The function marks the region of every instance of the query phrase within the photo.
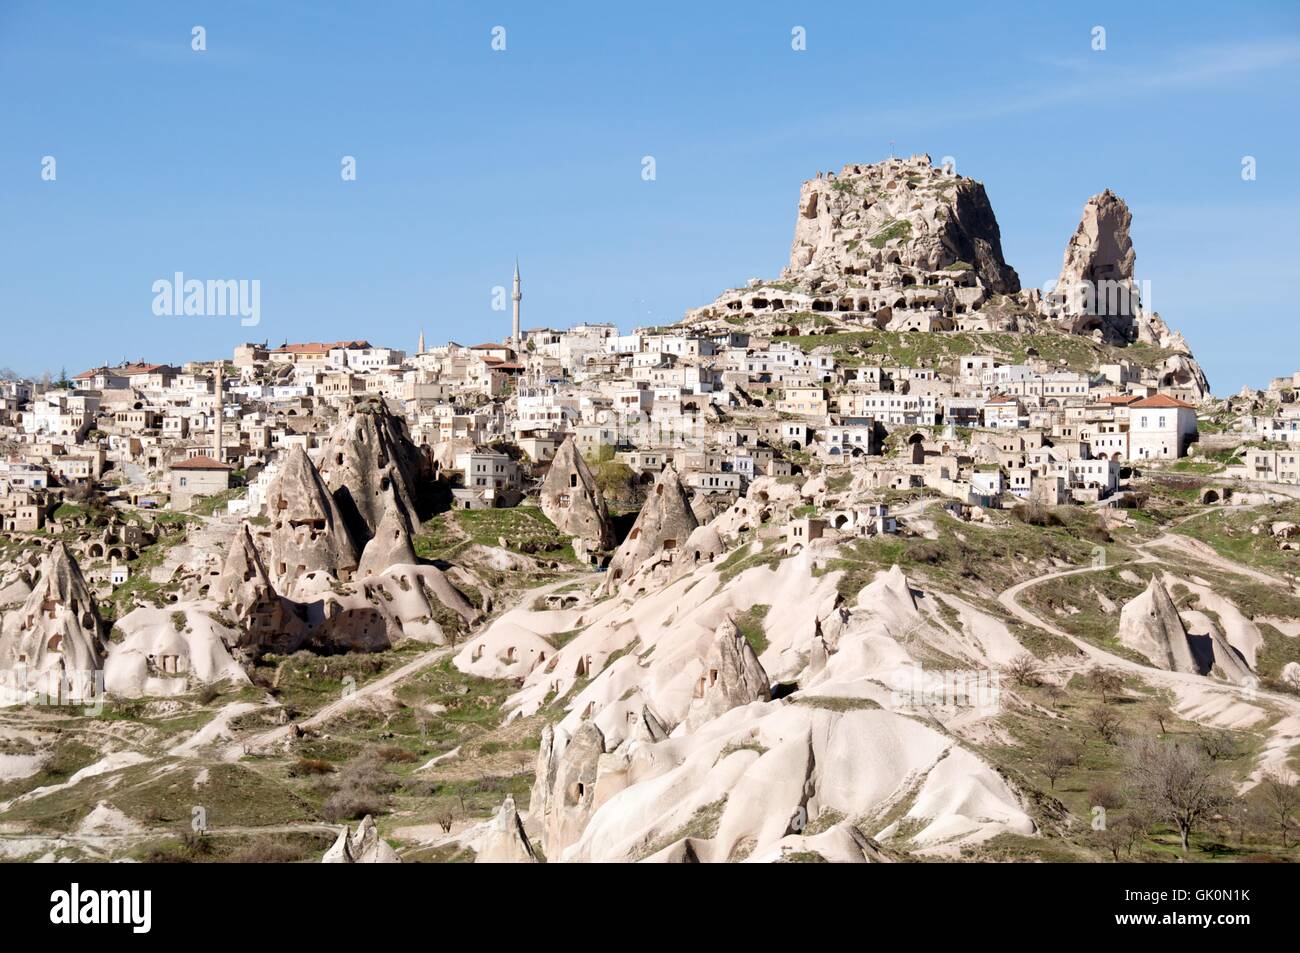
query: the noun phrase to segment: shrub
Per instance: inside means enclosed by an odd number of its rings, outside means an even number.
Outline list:
[[[270,839],[259,839],[236,849],[224,858],[225,863],[292,863],[304,860],[307,856],[307,851],[301,846]]]
[[[306,758],[299,758],[289,769],[290,776],[299,777],[325,775],[334,773],[335,769],[334,765],[327,760]]]
[[[1040,527],[1062,526],[1062,522],[1059,516],[1048,507],[1038,502],[1018,503],[1011,510],[1012,517],[1025,524]]]

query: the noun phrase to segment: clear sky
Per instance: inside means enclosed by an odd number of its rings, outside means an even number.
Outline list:
[[[1109,186],[1131,205],[1139,277],[1150,281],[1154,308],[1185,334],[1219,394],[1300,368],[1296,299],[1300,242],[1300,3],[1094,3],[658,2],[654,3],[220,2],[41,3],[4,0],[0,23],[0,364],[30,374],[140,358],[175,362],[228,355],[237,342],[358,338],[413,350],[421,328],[430,342],[499,339],[509,333],[509,312],[492,310],[493,286],[508,286],[515,255],[522,262],[524,325],[667,323],[753,276],[774,277],[787,260],[800,181],[849,163],[924,152],[985,183],[1002,229],[1005,254],[1028,287],[1054,278],[1085,199]],[[152,284],[179,271],[192,278],[260,280],[261,325],[247,329],[232,317],[155,317]],[[344,155],[356,157],[356,181],[341,178]],[[791,49],[793,27],[806,29],[806,51]],[[1242,180],[1242,157],[1255,157],[1257,178]],[[194,26],[205,28],[206,51],[191,49]],[[492,50],[493,27],[505,27],[505,51]],[[655,157],[655,180],[642,179],[643,156]],[[55,157],[55,180],[42,179],[43,157]],[[1105,51],[1092,50],[1095,26],[1105,27]]]

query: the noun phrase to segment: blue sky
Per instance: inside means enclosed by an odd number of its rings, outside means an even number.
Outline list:
[[[242,339],[325,340],[356,337],[412,349],[422,328],[430,341],[501,339],[510,315],[491,310],[493,286],[507,285],[516,253],[523,269],[525,326],[611,320],[621,326],[667,322],[753,276],[775,277],[787,259],[799,184],[819,171],[899,153],[955,157],[958,172],[984,181],[1001,225],[1005,253],[1027,286],[1053,279],[1085,199],[1109,186],[1131,205],[1139,277],[1151,282],[1155,308],[1186,336],[1220,394],[1300,368],[1293,285],[1300,242],[1299,3],[1153,4],[602,3],[31,3],[8,0],[0,8],[0,304],[5,329],[0,364],[27,374],[139,358],[172,362],[225,355]],[[260,279],[261,326],[243,329],[236,318],[154,316],[152,283],[179,270],[188,277]],[[341,180],[342,156],[356,156],[357,181]],[[192,26],[205,27],[207,51],[191,50]],[[491,29],[506,27],[506,51],[491,50]],[[807,50],[791,50],[792,27],[806,28]],[[1240,162],[1254,155],[1258,178],[1243,182]],[[57,180],[42,181],[41,161],[55,156]],[[1093,27],[1106,28],[1106,51],[1091,50]],[[641,179],[644,155],[655,156],[657,179]]]

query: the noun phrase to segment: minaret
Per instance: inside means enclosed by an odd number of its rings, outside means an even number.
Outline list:
[[[223,439],[224,406],[223,399],[223,380],[224,364],[217,366],[215,378],[215,385],[216,397],[214,413],[213,457],[219,462],[224,462],[222,457],[223,451],[222,443]]]
[[[423,354],[425,351],[425,339],[424,334],[422,329],[419,334],[418,349],[418,354]]]
[[[520,323],[520,304],[522,296],[518,260],[516,260],[513,282],[512,300],[513,304],[513,318],[511,343],[516,352],[520,352],[522,345]]]

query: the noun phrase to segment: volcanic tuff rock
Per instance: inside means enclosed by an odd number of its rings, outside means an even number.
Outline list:
[[[103,626],[96,602],[75,559],[65,544],[60,541],[41,560],[32,589],[20,609],[5,614],[0,642],[0,668],[9,671],[22,667],[33,674],[61,670],[85,675],[101,669],[107,647],[103,637]]]
[[[1134,319],[1139,309],[1138,292],[1133,280],[1136,257],[1129,233],[1132,216],[1125,202],[1108,189],[1086,201],[1079,225],[1066,247],[1061,270],[1053,290],[1044,297],[1043,302],[1048,314],[1061,320],[1064,329],[1072,333],[1084,333],[1100,329],[1106,339],[1119,341],[1134,340],[1136,333]]]
[[[354,833],[344,827],[334,845],[327,851],[322,859],[322,863],[401,863],[400,858],[388,843],[380,838],[372,817],[367,813]]]
[[[240,628],[235,647],[255,651],[294,651],[307,636],[307,628],[301,608],[277,593],[266,569],[248,523],[242,523],[220,575],[209,593],[209,597],[229,608]]]
[[[613,557],[608,572],[608,585],[615,585],[639,571],[651,560],[663,554],[676,552],[699,525],[676,469],[670,465],[660,473],[628,536]]]
[[[544,514],[565,534],[581,538],[596,549],[605,550],[613,545],[613,530],[602,494],[582,455],[578,452],[575,440],[570,435],[562,443],[553,460],[540,489],[540,504]]]
[[[530,797],[530,810],[541,833],[543,851],[547,857],[558,857],[564,848],[578,839],[595,809],[596,785],[599,762],[605,750],[604,738],[600,729],[590,722],[584,722],[570,739],[556,733],[554,727],[548,724],[543,730],[537,759],[536,778]]]
[[[358,545],[364,544],[376,531],[384,516],[386,491],[391,485],[409,514],[417,513],[420,479],[428,474],[428,460],[408,437],[404,421],[391,413],[381,400],[352,408],[348,416],[336,426],[323,450],[319,470]]]
[[[1144,592],[1127,603],[1122,609],[1117,635],[1120,642],[1146,656],[1152,664],[1162,669],[1192,674],[1198,673],[1183,623],[1166,588],[1158,578],[1153,576]]]
[[[231,655],[228,646],[237,644],[239,636],[207,611],[210,602],[174,603],[164,608],[139,607],[117,620],[115,627],[121,638],[112,645],[104,665],[105,689],[113,694],[126,697],[179,695],[191,689],[194,683],[210,684],[223,681],[241,685],[250,683],[247,674]]]
[[[488,823],[485,831],[474,844],[476,863],[537,863],[538,859],[529,840],[517,810],[514,798],[508,794],[497,813]]]
[[[752,648],[730,617],[718,627],[710,646],[686,723],[689,731],[714,719],[729,710],[756,701],[768,702],[771,698],[769,679]]]
[[[414,564],[418,561],[411,542],[412,532],[411,518],[394,481],[382,492],[384,500],[382,517],[362,554],[359,569],[360,576],[367,576],[382,572],[392,566]]]
[[[300,447],[295,447],[271,484],[268,494],[268,513],[272,527],[270,535],[270,574],[278,590],[292,597],[294,587],[303,574],[323,570],[340,581],[347,581],[358,567],[356,547],[336,503],[306,452]]]
[[[972,269],[978,283],[993,293],[1015,293],[1020,287],[1018,276],[1003,258],[998,225],[982,184],[932,165],[928,154],[870,165],[848,164],[837,174],[828,173],[802,184],[790,263],[782,277],[796,279],[809,276],[892,275],[939,271],[961,263]]]

